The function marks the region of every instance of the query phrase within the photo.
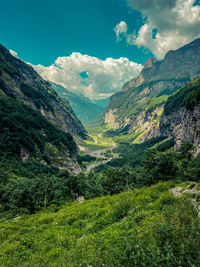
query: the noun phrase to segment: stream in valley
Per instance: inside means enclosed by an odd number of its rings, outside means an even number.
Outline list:
[[[104,159],[104,160],[96,162],[94,162],[90,164],[86,167],[85,173],[89,173],[92,169],[102,164],[105,164],[112,160],[115,157],[106,158],[104,155],[108,150],[111,151],[115,148],[116,148],[116,144],[111,147],[112,148],[102,149],[96,150],[89,153],[92,156],[100,159]]]

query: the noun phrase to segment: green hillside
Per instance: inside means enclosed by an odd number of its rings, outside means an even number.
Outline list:
[[[45,154],[45,145],[50,144],[58,149],[62,151],[66,150],[73,154],[77,153],[76,152],[76,144],[73,140],[71,135],[60,130],[53,125],[48,121],[38,112],[29,107],[18,100],[14,99],[10,97],[0,97],[0,155],[7,153],[20,157],[20,151],[24,149],[31,154],[36,157]]]
[[[188,195],[176,197],[168,190],[176,185],[168,181],[168,183],[160,183],[152,187],[135,190],[131,192],[122,193],[118,195],[98,198],[80,203],[79,202],[67,204],[55,211],[53,207],[47,211],[43,211],[32,216],[26,215],[10,220],[3,219],[0,223],[0,240],[1,244],[0,253],[0,265],[3,266],[198,266],[200,259],[200,222],[197,217],[197,213]],[[182,184],[183,191],[188,185],[191,188],[193,184]]]
[[[184,87],[182,88],[177,92],[168,98],[168,99],[164,107],[164,115],[169,115],[184,106],[188,109],[192,110],[196,104],[197,105],[200,101],[200,77],[197,77],[197,78],[190,82]]]

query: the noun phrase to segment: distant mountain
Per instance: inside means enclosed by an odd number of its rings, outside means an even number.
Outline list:
[[[79,95],[73,93],[62,86],[54,83],[51,83],[52,88],[55,90],[60,97],[68,100],[77,117],[79,118],[82,123],[86,124],[88,123],[97,117],[103,110],[105,106],[104,107],[100,106],[99,106],[91,101],[91,100],[83,96],[79,96]]]
[[[85,137],[85,130],[83,126],[76,116],[67,100],[63,101],[51,87],[49,83],[45,81],[34,71],[32,67],[10,54],[6,48],[0,45],[0,156],[5,155],[18,158],[25,162],[29,159],[35,159],[52,164],[57,167],[66,168],[73,174],[80,172],[80,168],[76,160],[77,148],[72,135],[76,138],[81,138]]]
[[[159,134],[159,119],[163,111],[164,105],[169,95],[173,94],[175,92],[189,81],[200,75],[200,39],[197,39],[192,42],[184,46],[177,50],[169,51],[161,62],[152,58],[148,60],[139,76],[126,83],[123,87],[121,91],[111,96],[109,104],[105,109],[101,116],[101,121],[112,126],[117,132],[119,135],[119,130],[124,134],[132,134],[133,138],[132,140],[138,142],[146,140]],[[98,118],[98,122],[100,122],[100,118]]]
[[[99,106],[103,107],[104,109],[109,103],[110,97],[103,99],[96,100],[92,101]]]

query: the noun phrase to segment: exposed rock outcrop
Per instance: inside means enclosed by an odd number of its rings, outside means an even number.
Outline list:
[[[134,122],[131,126],[130,130],[135,132],[138,136],[135,140],[135,142],[143,142],[148,140],[156,136],[159,136],[160,134],[160,129],[159,127],[160,121],[159,119],[163,111],[164,104],[163,104],[150,111],[143,111],[140,115]]]
[[[144,65],[144,69],[149,68],[153,66],[153,64],[157,62],[157,59],[156,59],[152,57],[148,59]]]
[[[200,151],[200,104],[196,106],[195,105],[194,110],[188,110],[184,107],[181,108],[177,111],[167,116],[163,116],[161,117],[160,126],[160,131],[161,135],[168,136],[173,136],[175,141],[175,149],[179,149],[180,145],[185,141],[188,141],[194,144],[194,155],[197,155]]]
[[[105,113],[105,123],[110,123],[110,124],[113,128],[117,128],[119,127],[119,123],[116,121],[116,117],[115,113],[117,112],[117,109],[110,109],[109,111]]]
[[[183,195],[189,195],[196,210],[198,214],[199,219],[200,217],[200,198],[199,200],[200,191],[198,189],[198,184],[197,184],[193,182],[185,182],[187,183],[183,183],[181,186],[175,187],[170,189],[170,191],[174,196],[179,197]]]
[[[197,78],[190,82],[173,95],[169,97],[164,107],[164,111],[161,117],[160,122],[160,134],[166,136],[173,136],[175,141],[175,148],[179,149],[180,145],[185,141],[187,141],[194,144],[194,155],[197,155],[200,151],[200,77]]]

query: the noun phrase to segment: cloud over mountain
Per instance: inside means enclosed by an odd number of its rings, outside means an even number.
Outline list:
[[[116,25],[114,29],[118,42],[123,34],[125,37],[128,44],[133,45],[141,46],[147,48],[159,59],[163,58],[166,52],[172,49],[176,49],[200,36],[200,6],[196,4],[195,0],[151,0],[153,1],[145,0],[126,0],[128,4],[132,9],[140,11],[143,17],[144,24],[142,25],[137,33],[128,33],[128,25],[123,21]]]
[[[59,84],[72,91],[76,93],[80,93],[91,99],[100,99],[108,97],[114,93],[120,90],[123,84],[127,81],[133,78],[138,75],[141,70],[143,66],[139,64],[133,62],[126,58],[112,59],[114,58],[108,58],[105,60],[101,60],[95,57],[93,57],[79,53],[74,52],[70,56],[62,57],[58,57],[55,62],[55,63],[50,66],[46,67],[41,65],[32,65],[39,74],[45,79]]]

